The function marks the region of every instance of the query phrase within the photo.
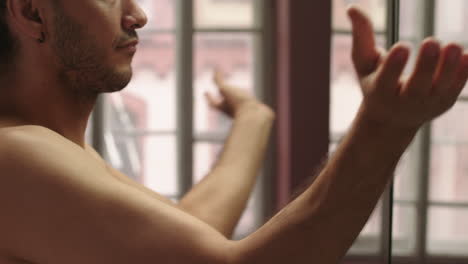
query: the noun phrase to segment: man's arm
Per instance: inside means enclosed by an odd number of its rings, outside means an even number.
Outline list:
[[[456,101],[467,80],[468,74],[468,54],[464,54],[458,45],[450,44],[443,48],[433,39],[426,40],[422,45],[415,70],[407,81],[400,78],[409,56],[408,48],[401,44],[397,45],[386,55],[380,53],[376,50],[372,27],[369,21],[359,10],[353,8],[348,10],[353,22],[353,60],[360,80],[364,98],[359,113],[350,130],[336,152],[315,181],[306,191],[256,232],[239,243],[241,250],[236,263],[284,263],[287,259],[287,263],[338,263],[361,230],[388,182],[398,161],[421,125],[447,111]]]
[[[196,185],[181,199],[179,206],[185,211],[208,223],[227,237],[231,237],[235,227],[248,201],[264,158],[270,133],[274,118],[274,113],[269,107],[260,103],[243,91],[223,84],[218,74],[215,79],[226,101],[216,103],[212,98],[208,97],[214,106],[234,118],[233,126],[224,147],[222,154],[212,170],[201,182]]]

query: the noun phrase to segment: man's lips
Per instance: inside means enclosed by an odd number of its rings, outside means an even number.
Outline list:
[[[125,48],[136,47],[138,45],[139,41],[138,40],[134,40],[129,42],[128,42],[125,44],[121,46],[118,46],[118,48]]]

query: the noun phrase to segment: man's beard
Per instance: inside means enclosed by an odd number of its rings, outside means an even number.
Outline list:
[[[132,71],[119,72],[110,65],[106,64],[107,60],[106,51],[100,50],[94,38],[89,34],[87,34],[87,28],[78,24],[62,13],[64,12],[58,9],[54,18],[55,31],[52,37],[52,49],[55,53],[58,65],[58,75],[60,80],[69,91],[82,99],[87,99],[94,98],[101,93],[108,93],[120,91],[127,86],[131,79],[132,75]]]

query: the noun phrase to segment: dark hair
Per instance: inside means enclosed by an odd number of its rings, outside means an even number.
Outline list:
[[[0,66],[6,66],[13,62],[13,60],[15,57],[17,49],[17,45],[16,41],[12,35],[6,20],[7,11],[6,2],[8,0],[0,0]]]

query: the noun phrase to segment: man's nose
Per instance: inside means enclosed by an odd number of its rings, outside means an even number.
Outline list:
[[[147,24],[148,20],[146,15],[144,11],[136,4],[132,7],[132,12],[124,16],[123,21],[123,25],[126,29],[133,30],[137,29],[142,28]]]

